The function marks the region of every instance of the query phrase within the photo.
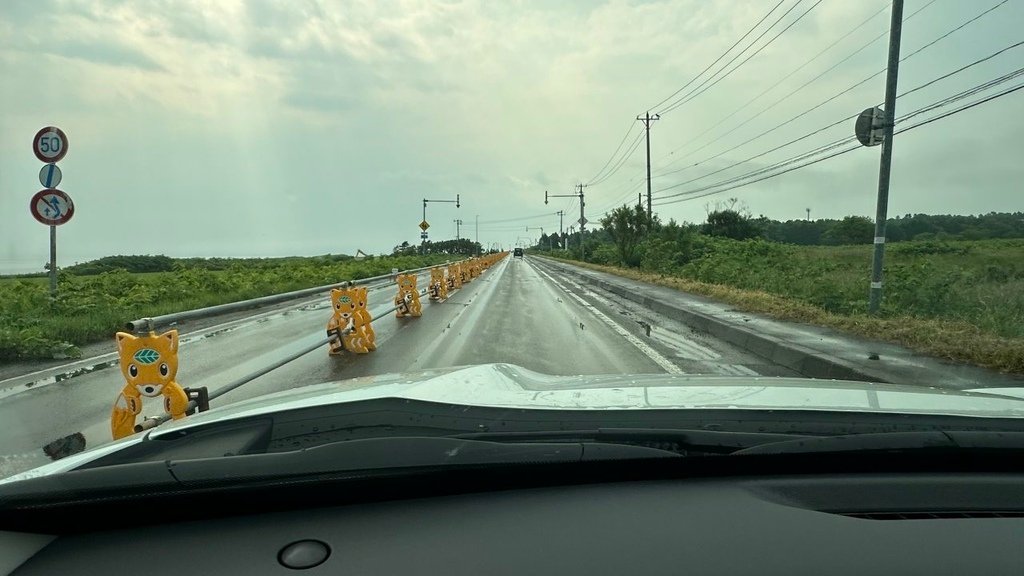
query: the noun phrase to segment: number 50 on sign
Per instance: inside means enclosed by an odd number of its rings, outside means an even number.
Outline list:
[[[68,142],[65,133],[57,127],[50,126],[42,129],[38,132],[33,139],[33,152],[38,159],[45,163],[54,163],[59,161],[66,155],[68,147]]]

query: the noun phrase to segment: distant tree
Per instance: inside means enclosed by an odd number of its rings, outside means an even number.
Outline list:
[[[415,253],[416,247],[410,245],[409,241],[403,241],[401,244],[394,247],[392,253],[394,255],[399,255],[410,254]]]
[[[712,211],[708,214],[706,223],[701,227],[701,232],[710,236],[726,237],[738,240],[754,238],[761,236],[762,232],[753,219],[748,215],[742,213],[738,210],[729,208]]]
[[[861,216],[848,216],[833,225],[822,235],[822,242],[831,245],[869,244],[873,242],[874,232],[874,223],[868,218]]]
[[[637,247],[651,228],[651,223],[648,219],[645,210],[638,206],[620,206],[601,219],[603,230],[609,235],[617,250],[622,263],[628,266],[639,266],[639,259],[637,255]]]

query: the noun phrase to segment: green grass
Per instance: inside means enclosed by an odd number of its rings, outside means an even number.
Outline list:
[[[762,241],[736,241],[713,239],[697,249],[693,259],[683,264],[663,262],[638,268],[588,265],[605,271],[718,299],[746,311],[764,313],[780,319],[829,326],[857,335],[897,343],[933,356],[1016,373],[1024,373],[1024,240],[932,241],[891,243],[886,250],[884,296],[881,315],[867,315],[872,246],[791,246]]]
[[[77,346],[110,338],[130,320],[231,302],[388,273],[393,267],[405,270],[444,262],[457,258],[449,255],[380,257],[371,260],[329,263],[306,261],[283,263],[278,266],[256,268],[242,264],[218,271],[184,267],[173,272],[131,273],[121,270],[90,276],[60,275],[57,301],[50,302],[48,278],[0,278],[0,360],[27,360],[79,355]]]

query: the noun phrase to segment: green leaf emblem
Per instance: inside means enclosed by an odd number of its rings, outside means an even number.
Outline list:
[[[340,296],[339,298],[339,302],[344,303],[349,303],[351,302],[351,298],[349,296],[345,295],[346,296]]]
[[[160,356],[158,352],[154,349],[144,348],[136,352],[133,357],[136,361],[142,364],[151,364],[156,362]]]

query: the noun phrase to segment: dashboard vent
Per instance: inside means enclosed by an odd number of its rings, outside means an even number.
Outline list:
[[[861,512],[839,513],[845,516],[863,519],[876,520],[925,520],[948,519],[980,519],[1003,518],[1024,518],[1024,511],[938,511],[934,512]]]

